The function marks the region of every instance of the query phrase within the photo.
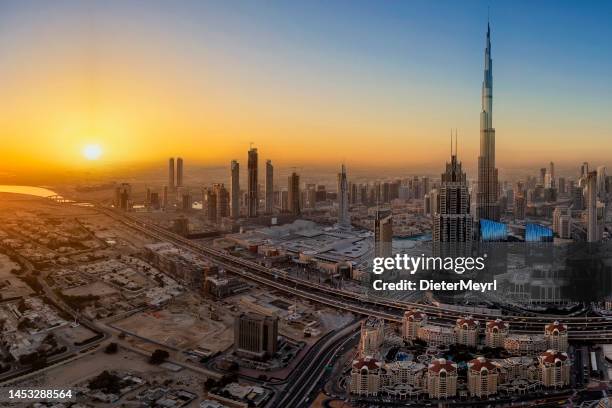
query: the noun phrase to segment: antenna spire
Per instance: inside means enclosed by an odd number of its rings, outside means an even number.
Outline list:
[[[455,156],[459,155],[458,154],[457,146],[458,132],[457,127],[455,130]]]

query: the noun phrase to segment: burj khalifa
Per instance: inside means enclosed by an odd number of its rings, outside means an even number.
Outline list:
[[[495,165],[495,130],[492,123],[493,91],[492,62],[491,55],[490,24],[487,29],[484,64],[484,78],[482,86],[482,110],[480,116],[480,154],[478,158],[477,208],[476,215],[478,219],[500,220],[500,212],[498,198],[498,171]]]

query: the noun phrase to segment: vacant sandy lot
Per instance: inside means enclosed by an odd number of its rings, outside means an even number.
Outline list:
[[[187,310],[172,310],[166,309],[159,311],[138,313],[115,323],[114,326],[178,349],[188,349],[200,346],[210,350],[224,350],[233,343],[233,329],[220,322],[213,321],[205,317],[201,317],[195,313],[191,313]]]
[[[65,295],[75,296],[96,295],[100,297],[103,297],[115,294],[118,292],[115,288],[102,282],[97,281],[90,284],[72,288],[63,291]]]
[[[76,327],[72,327],[69,325],[56,330],[55,333],[59,336],[63,338],[67,341],[73,344],[76,342],[81,342],[90,338],[96,334],[96,333],[81,325]]]
[[[30,287],[10,272],[14,269],[19,270],[20,266],[16,263],[10,260],[8,256],[4,254],[0,254],[0,281],[7,285],[0,289],[3,298],[7,298],[19,296],[23,296],[26,297],[33,292]]]

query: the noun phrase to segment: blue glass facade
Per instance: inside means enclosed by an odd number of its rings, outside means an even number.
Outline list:
[[[480,229],[480,236],[482,241],[503,241],[507,240],[508,232],[508,228],[506,224],[499,222],[491,220],[485,219],[479,219]]]
[[[528,223],[526,224],[525,241],[528,242],[546,242],[553,241],[553,230],[540,224]]]

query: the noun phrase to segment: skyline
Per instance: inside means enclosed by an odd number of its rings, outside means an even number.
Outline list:
[[[260,7],[238,2],[232,5],[183,3],[178,8],[156,3],[145,10],[140,2],[114,3],[106,8],[95,2],[84,5],[60,1],[55,8],[27,3],[2,3],[0,21],[0,52],[8,56],[0,67],[0,82],[8,102],[0,121],[7,158],[0,167],[0,173],[88,169],[94,173],[114,164],[149,165],[176,155],[195,165],[228,166],[232,158],[246,164],[246,146],[251,142],[261,149],[261,160],[271,159],[281,167],[300,165],[332,168],[342,161],[352,168],[439,169],[448,156],[448,128],[459,128],[459,158],[468,169],[475,169],[478,152],[478,117],[487,7],[483,1],[459,6],[444,2],[430,5],[420,2],[374,8],[373,2],[296,5],[273,3]],[[609,5],[590,5],[586,10],[568,3],[531,5],[522,1],[514,11],[504,4],[491,5],[491,23],[496,83],[497,168],[539,167],[543,156],[531,154],[538,149],[561,168],[589,161],[594,165],[609,164],[603,152],[609,148],[612,125],[604,120],[612,105],[610,76],[612,61],[605,53],[606,26],[595,22],[610,13]],[[104,150],[99,162],[87,161],[80,152],[93,143]]]

